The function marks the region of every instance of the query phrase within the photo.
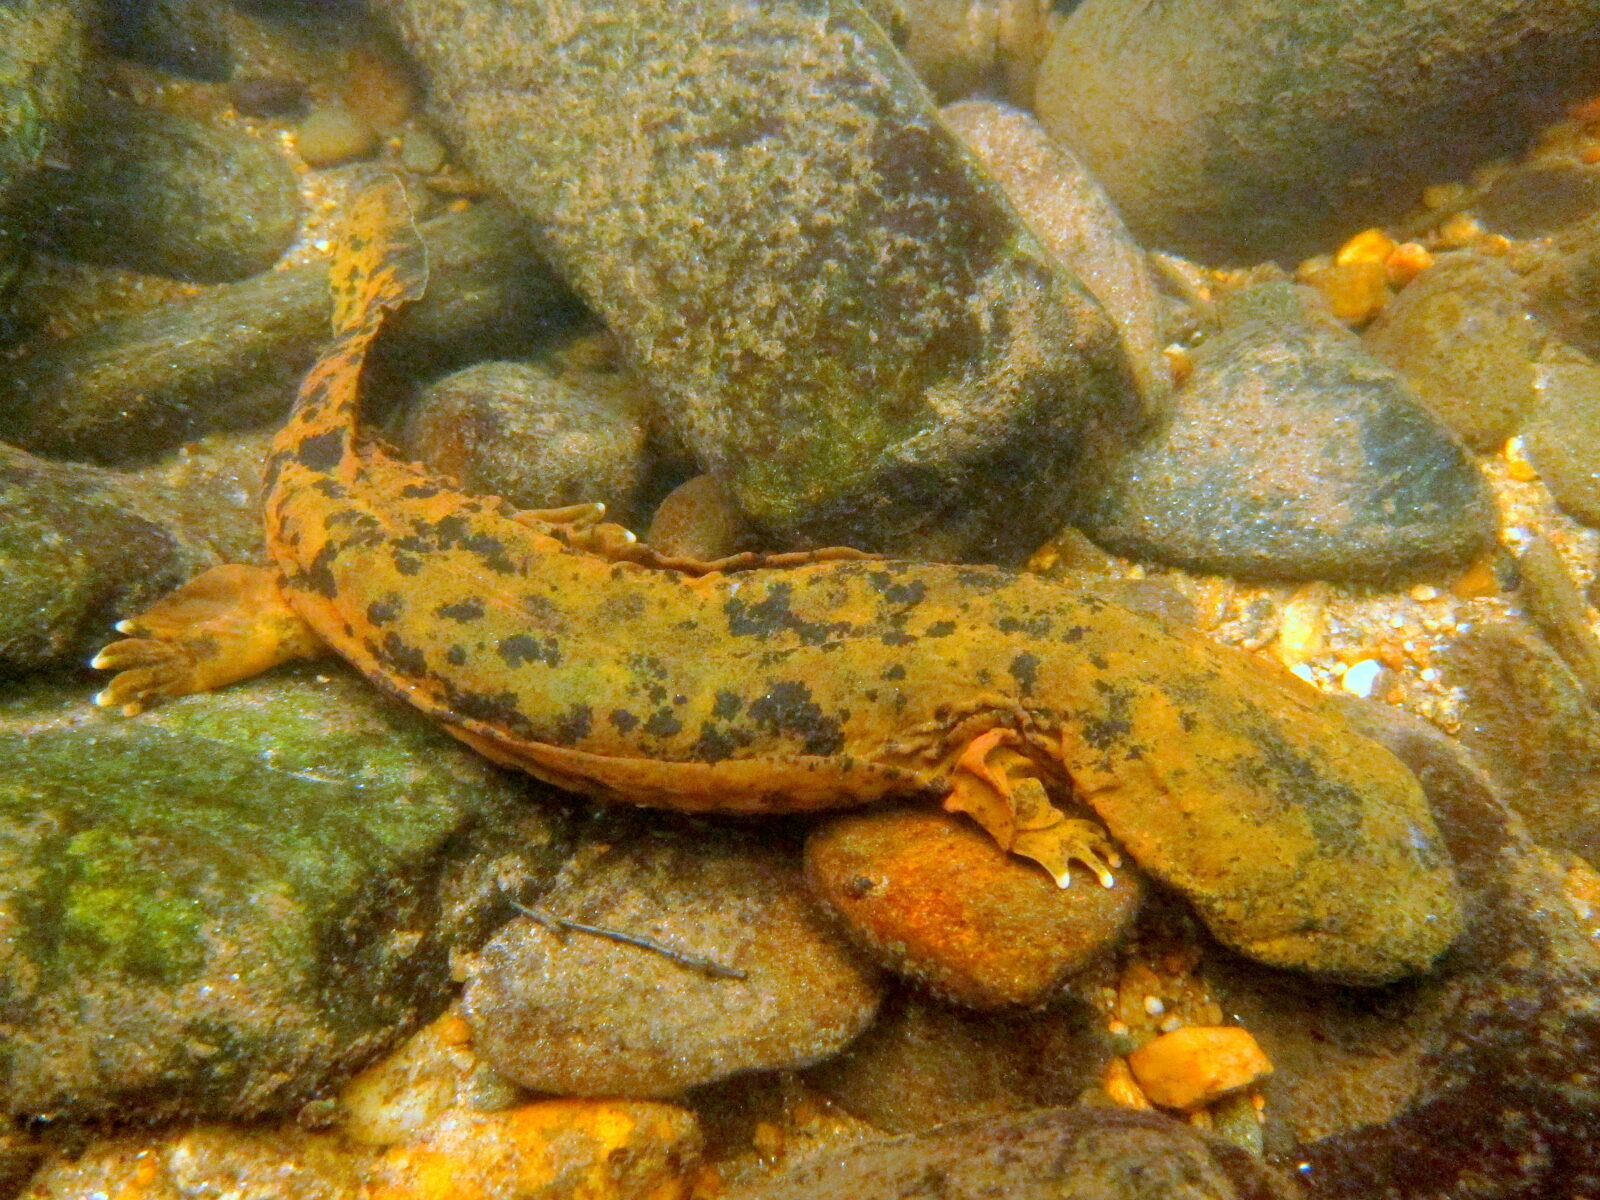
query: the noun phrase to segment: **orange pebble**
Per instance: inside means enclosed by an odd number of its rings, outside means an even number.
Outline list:
[[[1568,111],[1570,116],[1575,120],[1586,123],[1600,122],[1600,94],[1587,100],[1573,105]]]
[[[1488,597],[1499,593],[1499,583],[1491,561],[1487,556],[1476,561],[1452,582],[1449,590],[1460,599],[1472,599]]]
[[[1369,228],[1347,240],[1337,251],[1334,258],[1335,265],[1340,266],[1362,263],[1383,263],[1396,248],[1396,243],[1380,228]]]
[[[1105,1070],[1102,1081],[1103,1090],[1107,1097],[1120,1106],[1129,1108],[1149,1110],[1153,1107],[1143,1091],[1135,1081],[1126,1060],[1120,1056],[1112,1058]]]
[[[1388,301],[1390,296],[1386,271],[1382,261],[1351,261],[1301,272],[1301,278],[1321,293],[1336,318],[1356,324],[1369,318]]]
[[[1188,1111],[1204,1106],[1224,1094],[1252,1084],[1272,1071],[1272,1065],[1252,1035],[1241,1027],[1195,1026],[1176,1030],[1154,1039],[1128,1056],[1128,1063],[1135,1080],[1152,1102],[1162,1107]]]
[[[1415,241],[1398,244],[1383,262],[1389,282],[1396,287],[1403,287],[1434,262],[1434,256],[1423,246]]]
[[[471,1028],[459,1014],[450,1013],[439,1020],[436,1031],[440,1043],[449,1046],[457,1046],[467,1044],[471,1039]]]

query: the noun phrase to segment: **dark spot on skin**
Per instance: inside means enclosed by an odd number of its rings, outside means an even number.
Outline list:
[[[898,663],[889,667],[883,674],[882,678],[891,681],[896,681],[903,680],[906,675],[906,669],[903,664]]]
[[[1131,725],[1128,721],[1119,719],[1087,718],[1082,723],[1082,738],[1085,743],[1096,750],[1107,750],[1126,738],[1131,731]]]
[[[957,571],[955,579],[960,587],[976,591],[990,591],[1002,586],[1008,582],[1008,575],[994,570],[984,570],[972,567],[968,567]]]
[[[295,458],[309,470],[320,473],[331,471],[342,459],[345,447],[346,429],[338,428],[303,439],[296,449]]]
[[[396,571],[403,576],[414,576],[421,571],[423,563],[420,557],[397,550],[392,553],[393,564]]]
[[[339,481],[330,477],[324,477],[317,480],[311,485],[312,489],[328,499],[337,500],[345,499],[347,495],[346,489]]]
[[[427,673],[426,657],[421,650],[405,642],[397,632],[390,631],[385,637],[381,645],[373,650],[374,656],[380,664],[402,677],[416,678]]]
[[[394,620],[398,617],[403,607],[403,603],[399,597],[391,594],[382,600],[373,602],[368,605],[366,615],[368,622],[374,625],[382,625]]]
[[[794,614],[789,606],[794,586],[787,582],[775,582],[770,585],[766,597],[754,605],[733,596],[725,601],[723,607],[731,636],[769,640],[784,632],[790,632],[804,645],[818,645],[851,631],[847,623],[826,623],[805,621]]]
[[[325,598],[332,599],[337,595],[337,584],[331,570],[331,564],[338,553],[338,546],[330,541],[324,544],[310,562],[300,576],[301,581],[307,589]]]
[[[447,662],[454,666],[463,666],[467,659],[467,653],[464,647],[458,644],[454,644],[449,649],[446,656]]]
[[[1048,636],[1053,623],[1048,616],[1041,614],[1020,618],[1009,616],[999,618],[995,626],[1003,633],[1021,633],[1028,637],[1041,640]]]
[[[881,635],[881,640],[884,645],[894,647],[910,645],[917,640],[914,636],[895,630],[890,630]]]
[[[844,744],[843,732],[837,720],[829,716],[816,704],[808,687],[798,681],[781,681],[771,684],[763,695],[749,705],[749,717],[756,726],[768,733],[780,736],[795,736],[802,739],[804,754],[825,756],[837,754]]]
[[[639,725],[639,719],[634,713],[621,709],[611,711],[608,718],[613,727],[625,734]]]
[[[669,708],[662,708],[655,711],[644,724],[642,731],[653,737],[663,738],[673,736],[682,731],[682,723]]]
[[[441,605],[435,611],[438,617],[463,623],[475,622],[484,616],[485,608],[483,601],[475,596],[464,600]]]
[[[747,732],[721,729],[708,722],[702,726],[700,735],[690,752],[695,761],[718,762],[730,758],[741,748],[749,744],[751,738]]]
[[[447,705],[453,714],[500,729],[525,740],[535,740],[533,728],[519,708],[517,694],[510,691],[488,694],[459,689],[442,679],[440,683]]]
[[[738,715],[743,705],[742,697],[731,691],[721,690],[716,693],[712,710],[712,716],[720,720],[730,720]]]
[[[1088,660],[1094,668],[1100,671],[1105,671],[1109,669],[1109,664],[1107,659],[1103,655],[1096,653],[1088,655]]]
[[[667,693],[665,687],[657,683],[646,684],[645,690],[647,695],[652,702],[658,704],[663,704],[666,700]]]
[[[442,489],[434,484],[429,483],[425,484],[411,484],[403,488],[400,493],[401,497],[407,499],[429,499],[439,494]]]
[[[555,730],[557,739],[560,744],[569,745],[579,742],[588,736],[592,726],[592,711],[588,705],[575,704],[559,719]]]
[[[1180,723],[1186,733],[1192,733],[1199,724],[1198,718],[1192,712],[1184,711],[1179,714]]]
[[[955,632],[956,628],[955,622],[950,620],[943,620],[930,625],[924,632],[924,636],[932,638],[940,638],[949,636]]]
[[[924,581],[916,580],[908,584],[895,584],[884,590],[883,594],[886,600],[894,604],[910,607],[921,603],[925,598],[927,589]]]
[[[541,639],[525,634],[515,634],[500,640],[497,646],[497,653],[507,665],[514,668],[533,662],[542,662],[551,667],[558,667],[560,659],[558,642],[552,638]]]
[[[1034,686],[1038,679],[1039,659],[1035,655],[1028,653],[1015,655],[1008,668],[1009,672],[1018,683],[1020,696],[1026,698],[1032,695]]]

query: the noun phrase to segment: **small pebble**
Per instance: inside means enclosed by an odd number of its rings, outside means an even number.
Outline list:
[[[1528,541],[1518,560],[1522,586],[1521,596],[1529,618],[1564,660],[1593,706],[1600,710],[1600,644],[1589,624],[1584,597],[1567,572],[1558,553],[1546,537],[1538,534]]]
[[[1384,665],[1376,659],[1363,659],[1347,668],[1340,680],[1342,688],[1353,695],[1365,698],[1373,694],[1385,669]]]
[[[700,475],[688,480],[671,491],[659,504],[652,518],[646,539],[651,546],[665,554],[708,561],[734,554],[746,548],[752,536],[724,489],[711,475]]]
[[[371,155],[377,146],[377,133],[365,119],[344,105],[330,104],[315,108],[295,132],[295,147],[301,157],[312,167],[330,166]]]
[[[422,129],[409,129],[403,135],[400,152],[401,164],[408,170],[425,175],[435,174],[444,167],[447,157],[447,149],[442,141],[431,133]]]
[[[302,119],[308,111],[308,95],[304,85],[300,80],[284,77],[252,77],[237,80],[230,85],[228,95],[235,108],[241,115],[260,118]]]
[[[1561,507],[1582,523],[1600,528],[1600,365],[1569,346],[1552,344],[1540,358],[1535,372],[1539,402],[1523,436],[1523,449]]]
[[[1152,1102],[1162,1107],[1188,1111],[1205,1106],[1223,1095],[1252,1084],[1272,1072],[1272,1065],[1253,1036],[1242,1027],[1185,1027],[1163,1034],[1129,1054],[1128,1065],[1136,1081]]]

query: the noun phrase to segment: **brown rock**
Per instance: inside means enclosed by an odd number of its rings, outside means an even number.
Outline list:
[[[1086,1005],[1055,1003],[1040,1011],[1017,1014],[979,1013],[930,1001],[907,989],[891,996],[871,1028],[839,1056],[806,1072],[805,1080],[852,1114],[889,1133],[913,1132],[955,1119],[1070,1102],[1095,1082],[1111,1051]]]
[[[710,827],[688,826],[680,835],[663,831],[610,848],[592,847],[599,859],[544,903],[552,915],[618,931],[718,965],[701,970],[653,950],[582,932],[559,934],[527,917],[514,920],[488,943],[469,972],[463,1007],[479,1053],[498,1071],[535,1090],[571,1095],[665,1096],[742,1071],[810,1065],[837,1052],[868,1027],[881,995],[876,972],[845,944],[808,902],[797,865],[786,851]],[[743,972],[739,979],[712,972],[719,969]]]
[[[751,534],[721,485],[710,475],[697,475],[675,488],[661,501],[652,518],[646,539],[651,546],[664,554],[710,561],[747,549]]]
[[[1542,338],[1528,314],[1518,280],[1504,265],[1470,252],[1443,256],[1388,304],[1364,334],[1366,350],[1401,374],[1424,407],[1474,449],[1489,451],[1515,432],[1534,398],[1533,361]]]
[[[806,845],[806,872],[813,889],[839,916],[848,934],[880,963],[923,984],[945,998],[979,1009],[1038,1004],[1120,935],[1138,907],[1142,887],[1136,870],[1126,865],[1116,872],[1116,886],[1106,890],[1087,872],[1075,868],[1072,887],[1060,888],[1038,867],[1004,852],[976,826],[963,818],[924,808],[890,808],[839,817],[814,831]]]

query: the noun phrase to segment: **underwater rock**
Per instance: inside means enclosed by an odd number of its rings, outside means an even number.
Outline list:
[[[985,1009],[1035,1005],[1047,999],[1067,977],[1116,942],[1137,911],[1144,887],[1136,868],[1126,864],[1115,872],[1115,886],[1107,890],[1082,865],[1073,866],[1071,887],[1062,888],[1036,865],[1005,852],[971,820],[932,808],[880,808],[833,818],[813,831],[805,846],[806,873],[813,890],[837,916],[844,931],[880,965],[914,980],[945,1000]]]
[[[1311,1195],[1336,1200],[1404,1197],[1408,1200],[1507,1200],[1591,1194],[1600,1183],[1600,1149],[1592,1135],[1600,1116],[1600,1021],[1594,1000],[1599,988],[1600,877],[1583,867],[1573,872],[1536,846],[1462,749],[1424,722],[1383,706],[1351,701],[1352,717],[1411,766],[1426,789],[1467,891],[1468,933],[1435,974],[1381,993],[1309,986],[1222,955],[1207,955],[1205,975],[1224,1007],[1255,1034],[1275,1066],[1265,1111],[1267,1152],[1278,1161],[1296,1163]]]
[[[1165,340],[1159,327],[1160,303],[1144,252],[1132,238],[1105,192],[1070,153],[1053,142],[1039,122],[1029,114],[992,101],[967,101],[942,108],[940,117],[960,135],[1002,186],[1050,252],[1094,295],[1118,328],[1130,365],[1149,410],[1158,412],[1171,389],[1171,373],[1162,351]]]
[[[652,516],[646,539],[649,545],[664,554],[709,561],[750,549],[751,535],[720,484],[710,475],[697,475],[676,487],[664,497]]]
[[[1306,3],[1302,0],[1255,0],[1231,6],[1224,21],[1209,0],[1085,0],[1066,18],[1040,71],[1036,108],[1050,133],[1084,159],[1142,243],[1210,262],[1297,261],[1366,228],[1402,217],[1425,185],[1468,175],[1475,166],[1519,151],[1537,128],[1594,87],[1593,67],[1600,50],[1600,3],[1595,0],[1482,0],[1467,7],[1450,0],[1411,0],[1403,4]]]
[[[1391,581],[1464,564],[1491,545],[1498,517],[1487,486],[1470,458],[1416,403],[1395,373],[1366,354],[1359,340],[1326,317],[1306,310],[1306,293],[1287,283],[1268,283],[1241,290],[1218,304],[1223,330],[1194,351],[1192,375],[1173,396],[1171,415],[1152,435],[1103,469],[1103,477],[1086,487],[1076,522],[1097,541],[1120,553],[1206,572],[1269,579]]]
[[[226,82],[232,74],[232,55],[225,26],[219,21],[218,0],[102,0],[102,34],[113,53],[191,79],[209,82]]]
[[[429,386],[408,413],[399,444],[406,454],[452,476],[466,492],[499,496],[520,509],[535,509],[598,501],[606,503],[608,519],[629,525],[637,516],[635,505],[648,471],[646,408],[639,389],[627,372],[552,368],[520,362],[483,362],[458,371]]]
[[[681,1200],[700,1156],[702,1137],[694,1113],[666,1104],[617,1100],[549,1099],[493,1115],[459,1111],[446,1114],[416,1138],[390,1148],[375,1161],[362,1194],[375,1200],[431,1199],[470,1200]]]
[[[535,1090],[574,1095],[666,1096],[743,1071],[805,1066],[836,1053],[871,1023],[882,991],[877,975],[812,908],[797,865],[786,851],[707,826],[689,826],[681,833],[647,835],[610,848],[540,905],[553,916],[642,937],[717,965],[709,968],[674,961],[660,952],[581,931],[559,932],[526,917],[512,921],[489,942],[471,966],[463,1006],[479,1054],[504,1075]]]
[[[513,901],[547,882],[565,854],[564,818],[419,716],[384,700],[344,671],[322,678],[307,667],[167,704],[131,719],[94,708],[83,695],[41,689],[15,693],[0,706],[0,885],[10,922],[8,955],[0,968],[0,1090],[11,1113],[80,1119],[214,1117],[245,1118],[293,1110],[347,1076],[442,1008],[451,990],[449,954],[476,946]]]
[[[296,152],[312,167],[326,167],[372,155],[378,146],[378,133],[363,116],[340,102],[316,106],[296,129],[294,141]]]
[[[0,436],[34,453],[114,464],[150,457],[207,432],[281,422],[300,379],[330,331],[327,265],[316,263],[221,286],[186,304],[104,322],[83,334],[44,346],[0,375]],[[488,203],[420,225],[429,253],[431,284],[423,298],[393,319],[381,352],[387,362],[401,368],[439,369],[530,345],[541,333],[576,320],[578,302],[540,266],[513,216],[502,207]]]
[[[1438,660],[1444,683],[1462,693],[1459,737],[1497,786],[1506,805],[1521,817],[1533,839],[1549,850],[1576,852],[1600,869],[1600,713],[1590,706],[1583,689],[1556,652],[1520,623],[1485,623],[1456,637]]]
[[[1592,359],[1600,358],[1600,213],[1593,213],[1585,219],[1575,222],[1554,238],[1543,256],[1544,261],[1523,279],[1532,311],[1554,334]]]
[[[1570,346],[1555,341],[1548,345],[1534,368],[1538,402],[1524,434],[1526,453],[1559,505],[1582,523],[1600,528],[1600,365]]]
[[[88,0],[11,0],[0,8],[0,294],[14,272],[22,235],[17,219],[16,205],[36,179],[47,154],[59,152],[66,128],[76,116],[80,79],[85,61],[89,6]]]
[[[65,257],[201,283],[219,283],[242,279],[270,268],[294,240],[302,214],[298,182],[279,152],[258,140],[211,127],[198,121],[124,102],[105,101],[77,127],[69,166],[52,174],[45,210],[37,217],[39,236]]]
[[[1060,1200],[1230,1200],[1289,1200],[1296,1193],[1241,1150],[1156,1113],[1092,1106],[1047,1109],[954,1122],[925,1132],[852,1145],[848,1154],[827,1151],[802,1157],[753,1183],[726,1190],[722,1200],[919,1200],[930,1195],[930,1180],[936,1180],[940,1200]]]
[[[684,440],[763,534],[784,547],[837,544],[901,552],[950,526],[945,554],[1017,562],[1059,526],[1075,457],[1094,428],[1127,424],[1137,414],[1135,393],[1114,327],[1082,287],[1057,267],[991,179],[941,123],[924,90],[879,28],[850,0],[673,0],[648,6],[602,0],[557,9],[520,0],[385,0],[402,39],[429,76],[437,119],[468,165],[533,221],[558,268],[603,319]],[[1026,503],[1003,487],[1027,487]]]
[[[1596,732],[1600,734],[1600,640],[1591,629],[1586,610],[1587,603],[1550,539],[1541,534],[1535,534],[1526,542],[1517,559],[1520,598],[1527,617],[1559,655],[1596,713]]]
[[[142,610],[167,591],[223,560],[217,544],[232,546],[245,539],[227,536],[228,525],[260,529],[254,503],[229,503],[213,489],[208,489],[214,508],[203,522],[188,519],[170,490],[153,481],[79,465],[47,462],[0,442],[0,579],[0,673],[82,661],[107,640],[114,621]]]
[[[1069,1103],[1094,1084],[1112,1053],[1088,1007],[1063,1003],[1031,1012],[1001,1016],[936,1003],[906,989],[890,995],[873,1026],[838,1056],[805,1072],[805,1081],[852,1114],[888,1133],[906,1133],[990,1113]]]
[[[1534,360],[1543,337],[1528,313],[1518,278],[1500,262],[1470,253],[1443,255],[1385,306],[1363,335],[1364,347],[1380,361],[1398,371],[1422,406],[1474,450],[1491,451],[1517,430],[1534,399]]]

